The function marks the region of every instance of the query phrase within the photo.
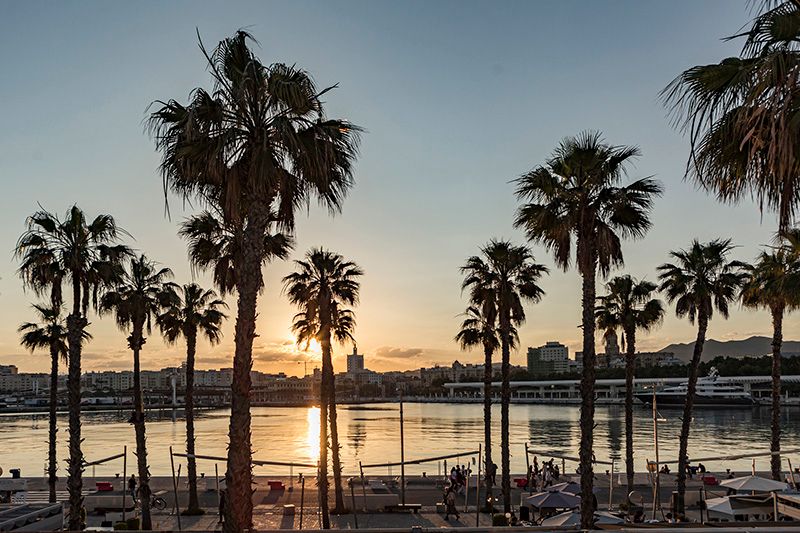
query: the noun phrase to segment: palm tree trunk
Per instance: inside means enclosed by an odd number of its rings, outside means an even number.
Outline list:
[[[772,378],[771,433],[771,471],[773,479],[780,481],[781,477],[781,459],[780,455],[781,425],[780,415],[781,409],[780,403],[781,397],[781,356],[783,315],[784,311],[782,307],[773,307],[772,312],[773,331],[772,348]]]
[[[86,320],[81,314],[81,290],[80,281],[73,280],[73,311],[67,318],[69,352],[68,371],[69,435],[69,454],[67,487],[69,495],[69,508],[68,529],[73,531],[82,530],[85,526],[83,507],[82,487],[83,457],[81,447],[81,345],[83,329],[86,325]]]
[[[590,529],[594,523],[595,500],[593,489],[594,476],[593,471],[593,436],[595,409],[595,395],[594,388],[596,376],[596,359],[594,338],[595,330],[595,315],[596,289],[595,285],[596,265],[596,254],[591,248],[587,251],[583,250],[579,251],[579,256],[587,253],[589,260],[583,262],[582,275],[582,318],[583,340],[581,392],[581,406],[580,419],[581,441],[579,449],[579,463],[581,471],[581,528]],[[590,244],[578,242],[586,247]]]
[[[57,392],[58,382],[58,361],[59,355],[57,342],[52,338],[50,344],[51,365],[50,380],[49,403],[49,428],[48,451],[48,471],[49,503],[56,503],[56,483],[57,461],[56,445],[57,435],[57,406],[58,396]]]
[[[320,440],[319,445],[320,449],[318,482],[320,511],[322,520],[322,529],[330,529],[329,505],[328,504],[329,493],[328,472],[328,403],[330,395],[328,390],[329,384],[328,374],[330,366],[323,354],[322,367],[322,372],[320,388]]]
[[[134,366],[133,372],[134,384],[134,410],[132,418],[135,432],[136,446],[137,466],[139,477],[138,489],[141,514],[141,530],[152,530],[152,522],[150,510],[150,499],[149,474],[147,459],[144,404],[141,383],[140,352],[144,341],[142,336],[143,322],[133,324],[133,330],[130,340],[130,345],[133,352]]]
[[[686,398],[679,441],[679,450],[677,480],[678,501],[676,503],[676,514],[681,515],[685,512],[684,498],[686,489],[686,473],[688,461],[688,442],[694,402],[696,394],[696,387],[699,371],[699,367],[705,342],[708,324],[708,317],[706,311],[701,309],[698,314],[698,331],[689,371]]]
[[[626,469],[627,487],[628,493],[634,490],[634,454],[633,431],[633,394],[635,371],[635,328],[631,327],[625,332],[626,338],[626,386],[625,409],[626,463]]]
[[[229,443],[227,456],[226,493],[223,530],[227,533],[239,533],[252,529],[252,459],[250,397],[251,393],[252,347],[255,334],[257,298],[263,282],[261,270],[264,252],[264,234],[268,224],[270,202],[254,202],[244,231],[241,255],[235,258],[238,277],[236,285],[238,294],[235,333],[235,349],[231,390],[231,412],[229,428]]]
[[[340,459],[340,449],[338,435],[336,404],[335,379],[333,371],[331,370],[329,393],[329,413],[331,442],[332,464],[334,482],[335,502],[334,513],[339,514],[345,512],[343,487],[342,482],[342,469]]]
[[[198,515],[204,513],[199,504],[197,488],[197,474],[195,454],[194,409],[194,375],[197,331],[195,327],[185,332],[187,347],[185,399],[186,432],[187,466],[187,474],[189,490],[189,502],[184,514],[191,515]]]
[[[491,475],[492,467],[491,419],[493,374],[492,361],[493,350],[490,345],[484,344],[484,388],[483,392],[484,424],[485,470],[486,475],[485,479],[487,511],[493,512],[492,497],[492,487],[493,479]]]
[[[502,475],[501,484],[503,497],[504,513],[511,513],[511,507],[510,450],[509,433],[510,385],[510,322],[507,311],[501,311],[501,345],[502,355],[501,372],[502,376],[501,393],[501,465]]]

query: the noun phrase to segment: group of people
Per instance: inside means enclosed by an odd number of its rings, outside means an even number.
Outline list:
[[[541,486],[541,490],[544,490],[548,487],[556,483],[561,474],[559,467],[552,458],[548,461],[543,461],[540,468],[538,457],[534,455],[533,464],[529,466],[528,474],[527,478],[528,482],[531,486],[526,488],[533,490],[538,490]]]
[[[451,468],[448,478],[448,483],[445,489],[444,495],[445,515],[445,520],[449,520],[449,515],[454,515],[457,521],[459,518],[459,514],[456,505],[456,494],[464,493],[467,481],[471,474],[471,469],[465,465],[457,465]]]

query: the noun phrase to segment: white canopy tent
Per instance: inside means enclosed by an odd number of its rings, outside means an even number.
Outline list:
[[[574,509],[580,505],[580,497],[567,492],[551,491],[546,491],[534,494],[525,498],[525,503],[539,509]]]
[[[567,511],[543,520],[541,526],[553,527],[576,526],[580,526],[580,512],[576,511]],[[620,525],[625,523],[624,519],[607,512],[598,511],[594,513],[595,520],[594,524],[601,525]]]
[[[708,513],[710,518],[721,518],[732,519],[740,515],[768,514],[773,512],[773,501],[771,496],[759,495],[761,496],[731,496],[709,499],[705,502]]]
[[[778,492],[788,490],[789,487],[787,483],[753,475],[749,475],[726,480],[720,482],[720,485],[726,488],[734,490],[738,492]]]

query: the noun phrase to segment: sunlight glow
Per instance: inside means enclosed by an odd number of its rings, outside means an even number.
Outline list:
[[[320,446],[319,448],[320,430],[320,411],[319,407],[312,407],[307,410],[307,430],[306,443],[310,458],[312,463],[317,461],[319,458]]]

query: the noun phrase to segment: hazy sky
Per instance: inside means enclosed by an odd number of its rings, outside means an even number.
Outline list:
[[[668,122],[657,93],[684,68],[737,53],[738,44],[720,41],[747,21],[750,14],[744,1],[474,2],[0,2],[0,95],[3,106],[0,134],[0,279],[0,363],[12,363],[27,371],[47,369],[47,354],[27,355],[18,345],[17,325],[31,318],[31,296],[22,290],[11,251],[28,215],[41,205],[60,214],[76,202],[90,215],[109,212],[136,238],[132,245],[174,270],[179,283],[191,280],[184,244],[176,235],[177,224],[189,213],[173,197],[171,221],[165,217],[157,154],[142,125],[148,104],[157,99],[185,100],[191,88],[210,85],[197,44],[196,27],[209,47],[244,26],[259,39],[261,60],[294,63],[311,72],[319,85],[340,84],[326,99],[329,116],[346,118],[366,128],[354,187],[340,216],[332,218],[314,208],[298,222],[296,258],[311,246],[326,246],[358,262],[366,272],[357,314],[359,350],[367,354],[367,366],[378,370],[482,359],[481,353],[461,354],[452,340],[464,304],[458,266],[492,236],[523,240],[511,223],[516,203],[509,180],[542,162],[563,136],[598,128],[612,144],[639,144],[643,153],[632,176],[656,175],[667,188],[653,215],[655,227],[643,241],[625,243],[626,271],[652,279],[670,249],[685,246],[694,238],[734,237],[738,258],[751,259],[771,235],[776,223],[750,203],[724,207],[682,179],[688,144]],[[548,294],[540,305],[529,306],[521,337],[523,347],[560,339],[574,351],[579,345],[580,285],[577,273],[555,271],[543,284]],[[266,289],[260,301],[254,366],[267,371],[302,372],[288,329],[293,311],[280,292],[280,280],[292,267],[284,262],[266,269]],[[93,341],[85,350],[85,369],[131,367],[124,335],[107,319],[92,318]],[[736,310],[727,322],[715,317],[708,336],[721,340],[771,332],[767,314]],[[642,350],[694,339],[694,328],[671,312],[661,329],[639,340]],[[165,347],[154,334],[142,352],[145,369],[180,363],[184,346]],[[231,365],[233,320],[220,347],[200,346],[200,367]],[[783,326],[786,338],[800,337],[800,320],[796,314]],[[553,266],[547,252],[536,246],[536,259]],[[523,350],[511,357],[522,364]]]

